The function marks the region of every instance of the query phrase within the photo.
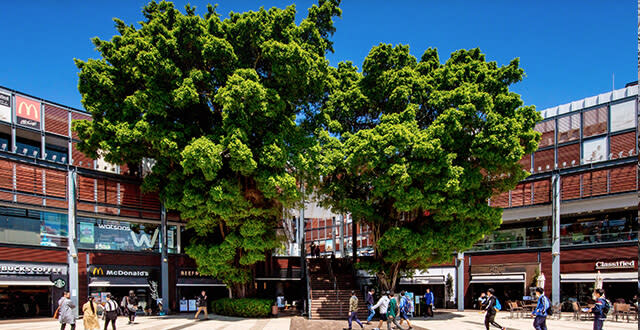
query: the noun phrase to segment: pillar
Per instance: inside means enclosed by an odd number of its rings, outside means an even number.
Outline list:
[[[560,303],[560,175],[556,172],[552,178],[552,257],[552,304],[555,305]]]
[[[70,298],[74,305],[79,306],[79,286],[78,263],[78,259],[76,225],[76,178],[77,174],[75,168],[68,170],[67,190],[68,212],[68,245],[67,249],[68,273],[68,286],[70,294]],[[73,309],[76,318],[78,315],[79,308]]]
[[[161,296],[163,307],[163,312],[167,313],[169,306],[169,280],[168,257],[168,249],[167,230],[168,232],[167,224],[167,220],[166,209],[163,204],[161,207]]]
[[[456,279],[457,311],[464,311],[464,253],[457,253],[457,270]]]

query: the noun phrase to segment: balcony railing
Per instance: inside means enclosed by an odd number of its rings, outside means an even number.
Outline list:
[[[564,236],[561,237],[561,246],[568,246],[605,243],[620,242],[629,242],[638,240],[637,232],[620,232],[615,233],[584,235],[578,233]],[[485,251],[496,250],[519,249],[526,248],[551,247],[551,238],[546,238],[544,239],[539,239],[519,240],[495,242],[484,242],[475,244],[470,251]]]

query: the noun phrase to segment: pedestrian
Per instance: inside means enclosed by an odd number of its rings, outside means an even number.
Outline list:
[[[431,288],[426,288],[425,296],[426,312],[426,316],[429,317],[434,317],[433,309],[434,303],[434,296],[430,289]]]
[[[312,258],[315,256],[315,249],[316,245],[315,242],[312,242],[310,246],[310,254]]]
[[[394,328],[397,329],[404,330],[400,325],[397,320],[398,310],[398,304],[396,299],[392,291],[389,295],[389,305],[387,311],[387,326],[388,330],[392,329],[391,325],[392,321],[393,323],[396,327]]]
[[[198,319],[199,314],[203,311],[205,315],[205,319],[208,319],[208,309],[207,311],[208,302],[207,304],[208,298],[206,294],[206,290],[205,292],[204,289],[198,297],[196,302],[198,307],[194,319]]]
[[[483,310],[485,306],[487,301],[487,297],[485,293],[483,292],[482,292],[479,297],[477,301],[478,303],[478,309]]]
[[[593,296],[596,302],[594,306],[590,310],[594,315],[594,321],[593,330],[602,330],[604,321],[605,320],[610,308],[610,305],[606,299],[605,300],[604,293],[605,293],[603,289],[595,289]]]
[[[535,317],[533,325],[536,330],[547,330],[546,323],[546,319],[548,315],[548,311],[550,304],[548,298],[544,294],[544,290],[540,287],[535,288],[535,294],[537,298],[537,305],[535,309],[532,313]]]
[[[97,313],[97,305],[94,301],[94,297],[89,296],[86,303],[82,306],[83,316],[83,324],[85,330],[95,330],[100,329]]]
[[[138,300],[133,290],[129,290],[129,295],[125,297],[125,310],[129,319],[128,324],[133,324],[135,320],[136,315],[138,308]]]
[[[412,304],[411,300],[408,296],[404,290],[402,290],[400,294],[400,299],[399,310],[400,320],[399,324],[402,325],[403,321],[406,321],[409,328],[407,329],[413,329],[409,320],[409,314],[412,313]]]
[[[368,326],[375,315],[375,310],[373,307],[374,303],[375,305],[374,298],[375,290],[374,288],[370,288],[370,289],[367,293],[366,297],[366,301],[369,314],[367,318],[367,321],[366,323]]]
[[[360,324],[361,329],[365,329],[362,323],[358,318],[357,314],[358,306],[358,299],[354,290],[351,291],[351,296],[349,300],[349,306],[348,325],[348,329],[351,330],[352,328],[352,321],[355,320],[355,321],[359,326]]]
[[[319,258],[320,256],[320,248],[318,243],[315,247],[314,252],[316,257]]]
[[[60,329],[64,330],[67,324],[69,324],[71,330],[75,330],[75,316],[73,310],[76,307],[70,299],[70,294],[68,291],[64,291],[63,295],[58,301],[58,318],[61,325]]]
[[[381,296],[377,303],[371,308],[375,310],[379,308],[378,312],[380,316],[380,321],[379,319],[378,327],[374,328],[374,330],[379,330],[383,323],[383,321],[387,321],[387,312],[390,300],[389,301],[389,296],[390,292],[386,291],[384,295]]]
[[[485,318],[485,324],[486,330],[490,330],[490,325],[492,325],[503,330],[507,329],[503,327],[496,322],[495,323],[495,318],[498,310],[496,307],[497,299],[494,295],[496,291],[492,288],[487,289],[487,296],[485,305],[484,310],[486,311]]]
[[[107,330],[109,322],[111,322],[113,330],[116,330],[116,322],[118,315],[118,308],[117,302],[113,300],[111,295],[107,294],[106,296],[105,311],[103,315],[105,322],[104,326],[104,330]]]

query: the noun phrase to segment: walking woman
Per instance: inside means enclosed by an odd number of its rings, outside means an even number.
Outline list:
[[[89,296],[88,301],[84,304],[82,308],[83,314],[83,322],[85,330],[97,330],[101,328],[98,321],[97,310],[97,305],[94,301],[94,297]]]
[[[71,330],[75,330],[75,316],[73,310],[76,307],[70,299],[70,293],[66,290],[63,295],[58,302],[58,318],[61,325],[60,330],[65,330],[66,324],[70,324]]]
[[[106,302],[104,308],[105,308],[104,319],[105,319],[104,330],[107,330],[108,324],[111,322],[113,330],[116,330],[116,322],[118,315],[118,305],[112,298],[110,294],[106,294]]]

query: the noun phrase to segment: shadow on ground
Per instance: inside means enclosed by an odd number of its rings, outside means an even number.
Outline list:
[[[295,317],[291,319],[290,329],[301,330],[329,330],[346,329],[348,328],[348,324],[347,320],[331,320],[315,319],[309,320],[305,318],[301,317]],[[370,330],[378,326],[378,321],[376,317],[375,322],[373,320],[370,325],[364,325],[364,329]],[[427,330],[426,328],[417,326],[413,326],[413,329],[418,330]],[[360,329],[360,326],[354,322],[352,326],[354,330]],[[387,329],[386,321],[380,329]],[[407,327],[406,323],[403,323],[403,328],[406,329]]]

